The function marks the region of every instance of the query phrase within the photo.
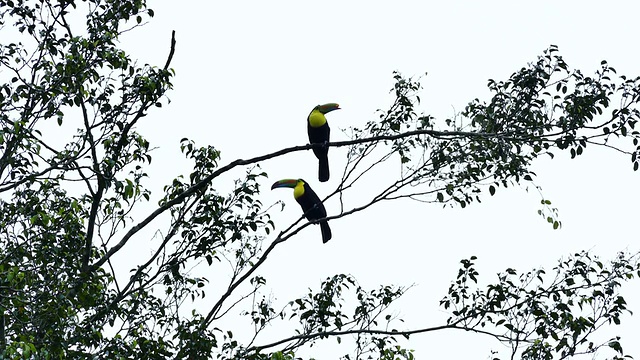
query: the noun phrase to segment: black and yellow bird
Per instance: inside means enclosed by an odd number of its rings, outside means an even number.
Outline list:
[[[271,188],[271,189],[287,187],[294,189],[294,197],[301,207],[307,220],[311,221],[325,218],[327,215],[325,207],[319,198],[304,179],[284,179],[274,183]],[[332,238],[331,230],[326,220],[319,222],[322,234],[323,243],[327,242]]]
[[[317,106],[312,110],[307,119],[307,125],[309,140],[311,144],[324,143],[329,142],[330,138],[330,129],[325,114],[335,110],[340,109],[339,105],[335,103],[329,103]],[[322,147],[315,147],[312,149],[319,161],[319,181],[324,182],[328,181],[330,177],[328,159],[328,149],[327,145]]]

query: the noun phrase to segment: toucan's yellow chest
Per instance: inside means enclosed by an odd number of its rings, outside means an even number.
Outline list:
[[[293,195],[294,193],[294,198],[297,199],[303,195],[305,191],[304,188],[304,182],[302,181],[298,181],[294,189]]]
[[[308,118],[309,124],[312,127],[317,128],[322,126],[327,123],[326,116],[316,109],[314,109],[310,114]]]

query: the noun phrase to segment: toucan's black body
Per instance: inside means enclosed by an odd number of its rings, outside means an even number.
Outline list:
[[[305,181],[304,184],[304,193],[295,200],[301,205],[305,217],[310,221],[321,219],[327,216],[326,210],[323,204],[317,195]],[[331,239],[332,235],[330,228],[327,221],[319,222],[322,234],[323,243],[327,242]]]
[[[324,182],[328,181],[330,176],[328,158],[328,146],[326,145],[330,140],[330,129],[325,115],[330,112],[340,109],[339,105],[336,103],[328,103],[321,105],[317,105],[310,113],[307,118],[308,137],[311,144],[324,144],[321,146],[317,146],[313,147],[313,151],[319,162],[318,178],[320,182]]]
[[[319,170],[318,175],[320,183],[328,181],[330,176],[328,158],[328,146],[323,146],[321,147],[314,147],[313,151],[319,162]],[[329,142],[330,136],[330,126],[325,121],[325,124],[317,128],[312,127],[308,122],[307,124],[309,140],[311,144],[324,144],[325,142]]]
[[[310,221],[319,220],[324,218],[328,215],[322,202],[315,192],[311,188],[304,179],[284,179],[273,184],[271,188],[288,187],[294,189],[294,197],[301,207],[303,211],[305,218]],[[323,220],[318,223],[321,229],[323,243],[328,242],[332,237],[332,233],[327,221]]]

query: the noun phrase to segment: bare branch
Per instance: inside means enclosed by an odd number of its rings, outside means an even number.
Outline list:
[[[264,345],[252,347],[246,350],[245,353],[247,355],[252,352],[256,352],[294,341],[305,341],[321,338],[325,338],[330,336],[353,335],[360,335],[364,334],[373,335],[379,335],[402,336],[407,337],[411,335],[431,332],[445,330],[447,329],[469,331],[480,334],[487,335],[501,341],[507,341],[511,340],[509,337],[478,329],[470,329],[453,324],[449,324],[439,326],[417,329],[402,331],[394,331],[371,329],[355,329],[340,331],[330,331],[307,334],[303,334],[289,337]]]

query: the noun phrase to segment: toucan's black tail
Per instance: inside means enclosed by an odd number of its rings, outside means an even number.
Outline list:
[[[330,228],[328,224],[328,222],[324,221],[319,223],[321,229],[323,242],[324,243],[328,242],[332,237],[331,229]]]
[[[328,181],[330,176],[328,158],[327,153],[323,154],[325,155],[319,156],[319,180],[320,182],[324,182]]]

